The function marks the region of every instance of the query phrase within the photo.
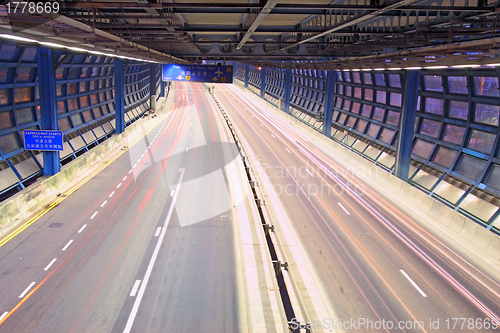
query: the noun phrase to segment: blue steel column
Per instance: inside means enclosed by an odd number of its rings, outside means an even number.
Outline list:
[[[284,110],[286,113],[290,113],[290,97],[291,91],[292,73],[292,69],[286,69],[285,76],[284,98]]]
[[[247,88],[248,88],[249,76],[249,66],[247,63],[245,66],[245,82],[244,80],[245,84],[244,87]]]
[[[266,73],[266,69],[267,68],[263,67],[261,69],[261,85],[260,94],[261,98],[265,98],[265,91]]]
[[[51,49],[41,46],[37,55],[38,75],[40,102],[41,124],[41,130],[58,130],[57,103],[56,96],[55,72],[53,55]],[[44,172],[44,176],[50,176],[60,172],[60,154],[57,150],[56,152],[43,152]]]
[[[165,83],[162,78],[160,81],[160,97],[165,97]]]
[[[333,112],[333,104],[334,94],[335,80],[336,76],[334,71],[330,70],[327,72],[326,93],[325,108],[324,112],[323,133],[325,136],[330,137],[331,135],[332,116]]]
[[[149,75],[150,95],[150,108],[154,113],[156,110],[156,64],[151,63],[149,69]]]
[[[124,89],[124,66],[123,59],[115,58],[114,61],[115,95],[115,132],[118,134],[123,133],[125,128],[124,117],[124,96],[125,98]]]
[[[407,70],[405,74],[405,79],[403,91],[403,98],[400,123],[399,124],[399,134],[396,158],[395,175],[399,178],[407,182],[409,178],[409,172],[411,161],[411,156],[414,133],[417,101],[421,74],[421,70]]]

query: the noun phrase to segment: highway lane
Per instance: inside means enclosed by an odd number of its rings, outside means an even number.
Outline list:
[[[480,305],[498,315],[499,311],[499,289],[496,279],[466,266],[462,258],[417,227],[410,218],[395,212],[393,207],[367,190],[362,197],[347,193],[341,182],[356,184],[356,180],[330,176],[331,168],[325,166],[337,166],[334,162],[316,150],[314,155],[310,153],[307,142],[283,127],[276,128],[263,109],[263,103],[252,103],[253,98],[246,98],[235,86],[216,87],[216,93],[260,165],[261,176],[269,182],[284,211],[282,213],[293,226],[327,295],[336,319],[365,318],[374,322],[383,320],[397,322],[402,320],[406,322],[423,321],[425,330],[407,329],[403,331],[431,331],[429,319],[435,320],[439,318],[441,331],[445,331],[446,318],[486,318],[484,314],[466,297],[469,292]],[[451,329],[447,331],[481,332],[486,331],[476,325],[473,329]],[[448,280],[442,277],[448,273]],[[310,318],[317,321],[324,318]]]
[[[175,106],[169,116],[160,116],[160,123],[109,166],[20,234],[0,248],[0,332],[108,332],[141,331],[224,332],[249,331],[248,324],[244,319],[246,308],[244,293],[236,278],[236,268],[243,266],[236,254],[236,232],[231,219],[226,219],[228,203],[220,185],[221,178],[207,177],[204,183],[196,183],[198,179],[231,162],[235,155],[221,140],[220,129],[200,85],[195,86],[198,90],[188,90],[188,85],[176,85],[172,90]],[[201,195],[206,203],[204,207],[196,207]]]

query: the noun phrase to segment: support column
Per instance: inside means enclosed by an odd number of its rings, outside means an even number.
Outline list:
[[[263,67],[261,69],[261,85],[260,94],[261,98],[265,99],[265,91],[266,73],[266,69],[267,68]]]
[[[56,97],[55,70],[52,50],[44,46],[41,46],[37,55],[38,75],[40,102],[41,126],[41,130],[58,130],[57,104]],[[50,151],[43,152],[44,172],[44,176],[50,176],[60,172],[60,155],[59,151],[49,152]]]
[[[165,83],[162,79],[160,82],[160,97],[165,97]]]
[[[123,133],[125,128],[124,117],[124,99],[125,95],[124,90],[124,63],[123,59],[115,58],[114,61],[114,66],[115,104],[115,132],[118,134]]]
[[[245,80],[244,87],[247,88],[248,88],[249,76],[249,66],[247,63],[245,66]]]
[[[405,80],[403,90],[403,96],[401,114],[399,125],[398,143],[396,156],[395,175],[399,178],[407,182],[409,178],[409,172],[411,161],[411,156],[414,133],[417,101],[421,75],[421,70],[406,70]]]
[[[290,97],[291,91],[292,73],[292,69],[288,68],[285,73],[285,78],[284,97],[284,111],[289,114],[290,112]]]
[[[328,137],[332,136],[331,135],[332,116],[333,112],[334,88],[335,88],[336,78],[335,72],[330,69],[327,73],[326,91],[325,102],[324,118],[323,127],[323,134]]]
[[[150,64],[149,73],[150,94],[150,108],[152,112],[156,112],[156,64]]]

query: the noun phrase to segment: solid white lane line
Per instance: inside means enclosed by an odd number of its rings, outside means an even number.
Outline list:
[[[137,291],[139,287],[141,280],[136,280],[131,291],[130,296],[134,297],[135,296],[136,296]]]
[[[156,231],[155,232],[154,236],[157,237],[159,236],[162,228],[161,227],[157,227]]]
[[[289,149],[287,148],[284,149],[289,153],[291,153]]]
[[[94,214],[89,218],[92,219],[99,213],[97,212],[98,211],[94,212]]]
[[[270,135],[274,138],[277,138],[272,134]]]
[[[124,181],[127,179],[127,176],[126,176],[121,180]]]
[[[175,191],[173,189],[170,193],[170,196],[173,196]]]
[[[170,221],[177,198],[179,194],[182,181],[185,169],[183,169],[179,178],[178,184],[177,184],[174,196],[170,207],[163,227],[156,246],[147,269],[142,283],[138,294],[129,317],[125,328],[123,333],[129,333],[131,330],[139,308],[142,299],[144,295],[147,284],[150,277],[161,246],[166,233],[167,228]]]
[[[427,296],[417,284],[410,278],[404,270],[400,269],[400,271],[410,282],[420,293],[423,297],[427,297]]]
[[[121,188],[119,187],[123,184],[121,183],[119,183],[116,188]]]
[[[23,298],[33,286],[36,282],[32,282],[23,292],[19,297],[19,298]]]
[[[100,207],[102,208],[107,202],[107,200],[105,200],[101,205]]]
[[[70,240],[62,249],[62,251],[64,251],[70,246],[73,241],[74,240]]]
[[[108,196],[111,197],[115,194],[115,191],[111,192],[112,193]]]
[[[54,258],[45,268],[44,271],[47,271],[57,259],[58,258]]]
[[[79,233],[80,233],[86,228],[87,224],[84,224],[78,232]]]
[[[347,215],[351,215],[350,214],[343,205],[339,202],[338,203],[338,204],[344,211]]]
[[[312,177],[313,175],[307,168],[306,170]]]
[[[0,317],[0,321],[2,321],[5,316],[10,312],[7,311],[3,313]]]

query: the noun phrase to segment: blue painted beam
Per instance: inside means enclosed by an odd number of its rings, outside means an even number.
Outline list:
[[[249,66],[247,63],[245,66],[245,79],[244,83],[245,81],[244,87],[247,88],[248,88],[249,76]]]
[[[52,50],[44,46],[41,46],[37,54],[38,78],[40,101],[41,130],[58,130],[57,104],[56,97],[56,84],[54,62]],[[44,171],[43,169],[44,176],[50,176],[60,172],[60,153],[56,151],[54,152],[43,152]]]
[[[323,127],[323,134],[328,137],[331,137],[331,130],[332,120],[333,108],[334,92],[336,77],[335,72],[330,69],[327,73],[326,91],[325,102],[324,118]]]
[[[125,128],[124,115],[124,99],[125,95],[124,90],[124,63],[123,59],[115,58],[114,61],[114,65],[115,103],[115,132],[118,134],[123,133]]]
[[[165,82],[162,80],[160,80],[160,97],[165,97]]]
[[[151,63],[149,66],[149,75],[150,95],[150,110],[155,113],[156,109],[156,64]]]
[[[284,96],[284,111],[289,114],[290,112],[290,97],[291,93],[292,73],[292,69],[288,68],[285,73],[285,77]]]
[[[401,115],[399,126],[399,136],[396,156],[395,175],[402,180],[407,182],[409,178],[409,172],[411,161],[411,154],[413,146],[414,131],[416,112],[418,94],[421,75],[421,70],[406,70],[403,91],[403,97]]]
[[[261,85],[260,94],[261,98],[265,98],[265,91],[266,73],[266,69],[267,68],[263,67],[261,69]]]

